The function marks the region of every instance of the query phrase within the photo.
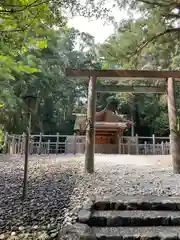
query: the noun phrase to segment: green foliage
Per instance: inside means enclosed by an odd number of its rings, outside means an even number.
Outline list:
[[[116,33],[111,36],[102,44],[95,46],[93,37],[86,33],[82,33],[73,28],[69,28],[66,23],[67,19],[62,15],[62,8],[68,8],[74,14],[96,17],[104,17],[108,19],[110,11],[104,7],[105,0],[87,1],[85,5],[80,1],[67,0],[62,2],[58,0],[45,2],[40,0],[9,0],[0,2],[0,41],[0,99],[1,109],[0,121],[3,130],[13,133],[19,133],[23,132],[26,124],[23,110],[22,96],[28,93],[32,93],[38,96],[38,105],[37,114],[32,114],[32,132],[56,133],[57,131],[63,134],[72,134],[73,126],[75,118],[74,113],[85,113],[87,105],[87,83],[77,79],[70,80],[65,77],[65,67],[81,68],[112,69],[172,69],[179,70],[180,62],[180,43],[178,21],[180,17],[179,6],[179,1],[146,0],[116,0],[116,5],[122,9],[126,8],[130,12],[135,11],[139,13],[139,17],[131,17],[116,24]],[[97,93],[97,111],[108,107],[119,113],[126,114],[130,117],[134,116],[136,133],[144,135],[153,134],[164,136],[169,134],[166,96],[161,96],[157,94],[138,94],[126,93],[114,94],[110,93],[102,94]],[[156,79],[152,82],[138,81],[128,81],[129,85],[164,85]],[[180,108],[180,86],[176,85],[177,107]],[[107,84],[116,84],[110,80],[107,80]],[[103,83],[98,80],[99,85]]]
[[[29,51],[18,57],[18,61],[23,63],[21,64],[28,67],[20,71],[12,71],[13,78],[2,79],[2,94],[0,95],[1,101],[4,106],[2,113],[0,117],[0,121],[3,125],[6,131],[16,133],[23,132],[25,127],[25,118],[23,112],[23,105],[21,97],[27,94],[38,95],[38,107],[37,114],[32,114],[32,131],[35,132],[56,133],[57,131],[72,134],[74,118],[73,111],[80,112],[85,107],[83,102],[87,95],[87,84],[76,80],[70,80],[66,78],[65,73],[66,67],[89,67],[91,64],[91,55],[81,49],[89,49],[93,43],[93,38],[72,28],[67,28],[66,30],[56,31],[52,31],[48,34],[47,41],[47,47],[42,49],[30,49]],[[78,41],[80,43],[78,51],[76,44]],[[33,72],[32,69],[38,69]],[[27,71],[29,67],[31,71]]]
[[[36,64],[29,64],[29,62],[25,63],[24,59],[22,60],[19,56],[23,55],[31,49],[36,49],[43,48],[47,46],[47,34],[51,32],[51,26],[56,25],[61,26],[65,24],[65,19],[59,15],[55,16],[47,3],[49,3],[39,0],[16,0],[14,1],[8,0],[6,1],[0,1],[0,20],[0,48],[1,52],[0,59],[0,84],[4,85],[4,81],[6,81],[7,79],[6,86],[10,80],[15,80],[15,74],[21,73],[26,73],[30,74],[38,71]]]
[[[180,18],[179,1],[177,0],[173,1],[169,0],[165,1],[157,0],[158,1],[148,0],[130,0],[124,1],[120,0],[116,2],[120,9],[126,9],[131,13],[135,11],[135,15],[130,15],[129,19],[125,19],[115,25],[117,26],[116,33],[111,36],[101,45],[97,46],[97,50],[100,59],[103,59],[105,68],[109,68],[110,65],[113,66],[119,65],[119,68],[124,69],[138,69],[155,70],[168,69],[179,70],[180,62],[179,53],[179,46],[180,40],[179,36],[180,30],[178,23]],[[169,129],[167,105],[167,100],[166,96],[162,96],[155,94],[126,94],[122,93],[117,95],[119,99],[119,112],[123,112],[131,115],[134,111],[136,127],[136,132],[140,134],[141,129],[147,133],[141,133],[145,135],[154,133],[161,136],[169,134]],[[164,83],[155,80],[151,82],[139,81],[129,81],[124,84],[143,85],[163,85]],[[177,108],[180,107],[180,87],[177,83],[176,88]]]

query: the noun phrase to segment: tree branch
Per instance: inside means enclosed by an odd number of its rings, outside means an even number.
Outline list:
[[[173,33],[180,32],[180,27],[176,28],[171,28],[167,29],[164,31],[153,36],[149,39],[148,40],[143,42],[136,50],[132,55],[131,53],[131,56],[127,59],[129,59],[138,54],[149,44],[151,43],[160,37],[161,37],[169,33]]]
[[[40,11],[37,11],[37,12],[34,16],[31,22],[27,25],[22,28],[9,30],[0,30],[0,33],[6,33],[19,32],[23,32],[27,30],[28,30],[28,29],[33,23],[36,18],[39,14]]]
[[[168,14],[164,14],[161,16],[165,17],[169,19],[170,18],[179,19],[180,18],[180,14],[166,13]]]
[[[36,7],[46,3],[50,2],[50,0],[41,1],[38,3],[39,0],[36,0],[30,4],[26,5],[19,6],[17,5],[6,5],[2,4],[3,9],[4,8],[13,7],[10,10],[6,9],[0,10],[0,13],[15,13],[23,11],[29,8]],[[17,9],[18,8],[20,9]]]
[[[35,0],[35,1],[29,4],[23,5],[14,4],[10,4],[0,3],[2,6],[2,7],[6,8],[10,7],[15,8],[23,7],[27,7],[31,6],[39,1],[40,0]]]
[[[0,33],[7,33],[18,32],[22,32],[26,30],[27,29],[22,28],[24,29],[19,29],[5,30],[0,30]]]
[[[146,4],[158,6],[163,7],[168,7],[175,4],[171,3],[166,3],[168,4],[164,3],[166,4],[163,3],[159,3],[161,2],[157,3],[157,0],[156,1],[142,0],[136,0],[139,2],[146,3]]]
[[[155,6],[153,7],[157,6],[167,8],[167,7],[170,8],[172,7],[172,9],[179,9],[180,11],[180,5],[179,1],[171,1],[171,3],[163,1],[163,3],[155,1],[147,0],[137,0],[137,2],[146,3],[144,4],[153,5]]]

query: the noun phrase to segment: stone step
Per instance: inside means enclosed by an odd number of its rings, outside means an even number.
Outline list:
[[[165,227],[159,226],[161,227],[113,227],[115,228],[94,227],[90,230],[92,231],[91,236],[93,237],[87,236],[88,240],[116,240],[147,240],[149,239],[154,240],[158,240],[162,239],[164,240],[177,239],[175,240],[180,239],[180,227]]]
[[[80,235],[79,239],[88,240],[118,240],[126,239],[130,240],[147,239],[155,240],[166,239],[180,239],[180,197],[172,197],[132,196],[120,196],[113,199],[93,200],[86,203],[81,211],[79,211],[76,226],[74,231]]]
[[[88,221],[84,222],[90,226],[105,226],[109,227],[124,226],[180,226],[180,211],[144,211],[140,210],[130,211],[126,210],[128,211],[96,211],[92,212],[91,216],[89,216]],[[81,222],[81,219],[78,220]]]
[[[97,200],[92,204],[91,209],[98,210],[171,210],[175,211],[180,210],[180,198],[178,197],[164,197],[158,196],[160,197],[150,196],[119,196],[112,199],[103,199]]]

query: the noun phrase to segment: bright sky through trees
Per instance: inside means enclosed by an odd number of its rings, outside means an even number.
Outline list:
[[[114,27],[112,22],[104,21],[106,20],[96,19],[90,20],[87,18],[79,16],[75,16],[69,20],[69,26],[75,27],[77,29],[84,32],[87,32],[95,37],[95,41],[98,43],[103,43],[105,39],[111,35],[114,31]],[[128,14],[125,10],[121,10],[116,6],[113,7],[114,1],[112,0],[107,3],[107,8],[110,9],[111,9],[111,14],[114,18],[117,23],[118,23],[123,19],[128,18]]]

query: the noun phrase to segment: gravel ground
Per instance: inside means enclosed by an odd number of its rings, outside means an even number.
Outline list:
[[[169,196],[174,195],[180,195],[180,176],[172,173],[172,166],[170,156],[141,156],[119,155],[95,155],[95,165],[96,171],[93,175],[84,174],[83,163],[84,156],[58,155],[60,156],[34,156],[30,158],[29,165],[29,172],[28,195],[26,201],[21,202],[22,191],[23,169],[23,159],[18,157],[9,157],[0,156],[0,239],[57,239],[58,230],[64,226],[75,222],[78,210],[82,207],[82,203],[89,198],[103,196],[132,195],[165,195]]]

